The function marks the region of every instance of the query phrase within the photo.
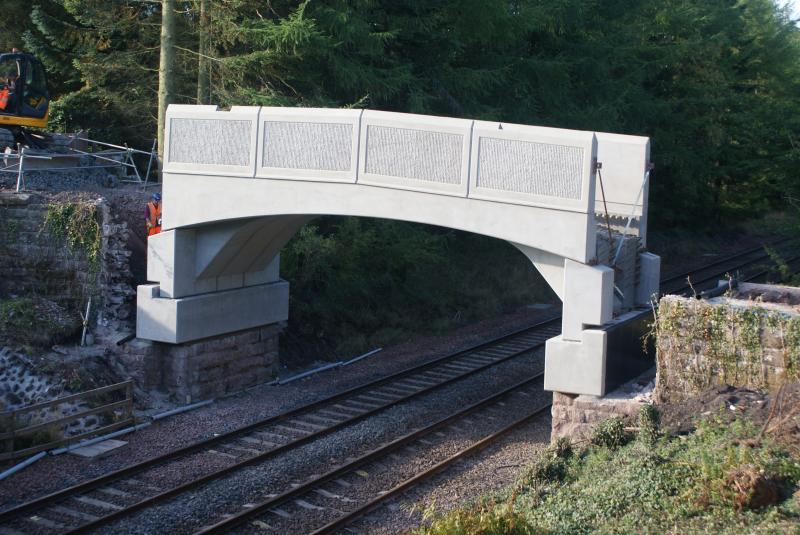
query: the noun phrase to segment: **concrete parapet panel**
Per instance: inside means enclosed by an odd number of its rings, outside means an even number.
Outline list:
[[[651,306],[651,299],[658,298],[660,291],[660,257],[648,252],[639,254],[639,280],[637,281],[636,296],[635,302],[639,306]]]
[[[607,333],[600,330],[584,330],[580,341],[565,340],[561,335],[547,340],[546,345],[544,389],[547,390],[573,394],[584,394],[600,396],[605,393],[606,363]]]
[[[597,159],[602,165],[603,191],[605,195],[605,205],[598,186],[595,202],[595,213],[604,213],[606,206],[610,214],[625,217],[641,217],[647,213],[647,185],[643,182],[649,164],[650,148],[649,138],[645,137],[603,133],[597,132]]]
[[[363,184],[467,197],[470,144],[472,121],[468,120],[420,115],[383,112],[368,110],[362,115],[358,183]]]
[[[355,183],[357,175],[361,110],[337,109],[263,107],[261,111],[256,176],[260,178],[289,179]]]
[[[137,337],[174,344],[267,325],[284,321],[288,318],[288,304],[289,284],[283,281],[273,283],[176,299],[161,298],[157,284],[138,286],[137,301]]]
[[[194,174],[209,174],[254,177],[256,164],[258,121],[260,107],[233,106],[230,111],[219,111],[216,106],[173,105],[168,106],[166,115],[165,138],[167,142],[164,158],[164,171]],[[165,211],[169,210],[169,205],[165,203]]]
[[[590,266],[567,259],[565,263],[564,279],[564,291],[562,323],[562,335],[565,340],[580,341],[585,332],[583,329],[585,325],[598,326],[610,321],[613,316],[613,294],[614,270],[605,266]]]
[[[594,195],[594,177],[593,162],[596,156],[596,140],[593,132],[589,132],[480,121],[474,121],[471,153],[469,198],[546,207],[587,213],[592,211]]]

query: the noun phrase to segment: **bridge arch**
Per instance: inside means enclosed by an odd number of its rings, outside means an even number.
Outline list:
[[[503,239],[513,244],[532,261],[564,303],[562,335],[548,342],[547,360],[583,369],[589,380],[576,385],[569,373],[551,373],[545,377],[549,389],[601,394],[604,369],[605,340],[603,331],[591,328],[612,320],[614,273],[598,256],[595,214],[600,206],[612,216],[632,218],[644,245],[649,144],[646,138],[364,110],[331,110],[236,107],[225,113],[212,106],[170,106],[167,117],[167,136],[163,186],[164,232],[150,238],[148,246],[148,279],[157,283],[138,288],[137,336],[174,344],[287,319],[288,284],[279,279],[278,258],[281,248],[311,218],[322,215],[373,217],[437,225]],[[657,278],[657,264],[650,260],[638,282],[638,294],[649,295]],[[603,200],[596,200],[598,159],[612,181],[603,184]]]

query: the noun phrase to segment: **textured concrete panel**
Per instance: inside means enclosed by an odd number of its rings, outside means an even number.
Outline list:
[[[469,151],[472,121],[440,117],[382,112],[366,110],[362,118],[358,183],[363,184],[413,190],[421,192],[454,195],[464,197],[467,193],[469,170]]]
[[[366,173],[432,182],[450,184],[459,184],[464,136],[456,134],[371,125],[367,129],[366,161],[365,168]]]
[[[264,148],[261,163],[261,167],[269,167],[295,169],[305,169],[325,171],[347,171],[350,167],[350,158],[352,150],[353,125],[338,123],[324,123],[273,121],[263,121],[262,141]]]
[[[339,109],[263,107],[261,111],[256,176],[260,178],[355,183],[357,174],[361,110]]]
[[[512,192],[569,199],[580,199],[582,182],[582,165],[584,158],[584,149],[580,147],[502,139],[491,137],[481,137],[479,141],[476,180],[477,187]]]
[[[589,132],[480,121],[475,121],[472,132],[469,197],[507,203],[546,207],[554,209],[587,212],[593,210],[595,181],[593,163],[596,157],[596,140],[593,132]]]
[[[261,107],[232,107],[230,111],[220,111],[214,106],[170,105],[167,111],[165,131],[166,141],[164,164],[164,172],[209,173],[230,176],[254,176],[256,159],[258,122]],[[165,210],[169,209],[165,202]]]
[[[223,165],[228,166],[246,166],[250,159],[250,135],[252,128],[252,121],[208,119],[171,118],[170,122],[171,132],[168,161],[175,163]]]

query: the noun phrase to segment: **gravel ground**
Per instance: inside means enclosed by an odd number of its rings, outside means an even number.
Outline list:
[[[298,483],[431,422],[512,384],[542,368],[543,357],[540,351],[533,355],[505,363],[417,400],[399,405],[365,421],[361,422],[269,461],[239,472],[234,476],[217,481],[192,494],[183,496],[162,506],[145,511],[104,529],[103,533],[191,533],[201,527],[216,522],[225,512],[236,512],[241,505],[262,499],[265,494],[277,494]],[[464,444],[465,437],[456,437],[443,442],[441,447],[448,451]],[[512,408],[508,414],[515,418],[517,413]],[[426,456],[419,456],[418,462],[425,462]],[[475,430],[480,431],[480,424],[476,422]]]
[[[465,327],[446,336],[420,338],[386,350],[351,366],[327,372],[283,386],[261,386],[221,400],[200,409],[165,419],[133,434],[121,437],[129,443],[105,458],[89,461],[70,455],[46,458],[0,483],[0,508],[6,509],[22,502],[194,442],[202,438],[233,429],[391,373],[462,348],[470,347],[486,339],[521,328],[556,314],[557,310],[523,309],[515,313]]]
[[[549,412],[511,432],[484,450],[462,460],[428,481],[412,488],[400,498],[390,501],[349,526],[343,531],[360,534],[383,535],[402,533],[420,526],[424,520],[422,515],[431,510],[439,514],[475,501],[480,497],[501,491],[515,482],[521,471],[534,460],[539,453],[549,445],[551,424]]]

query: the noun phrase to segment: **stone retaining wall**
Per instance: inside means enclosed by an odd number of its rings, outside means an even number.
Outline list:
[[[278,339],[285,325],[275,324],[269,326],[256,328],[182,344],[174,345],[135,339],[125,345],[119,357],[139,385],[146,390],[156,389],[168,392],[180,402],[188,402],[207,399],[234,392],[275,379],[278,371]]]
[[[705,301],[671,295],[660,300],[655,327],[657,369],[602,397],[553,393],[551,439],[567,436],[576,441],[590,437],[597,424],[612,417],[618,416],[635,425],[641,406],[647,403],[678,403],[716,386],[727,385],[765,391],[776,390],[783,382],[800,380],[800,289],[770,285],[742,284],[729,295]],[[650,380],[655,372],[655,381]]]
[[[666,296],[661,299],[658,310],[657,329],[657,361],[658,377],[655,394],[658,403],[674,403],[682,401],[713,386],[728,385],[759,390],[774,390],[787,380],[800,380],[800,307],[737,298],[735,294],[730,297],[721,297],[706,301],[676,296]],[[777,288],[773,286],[743,284],[743,290],[758,287]]]
[[[551,435],[553,441],[561,437],[566,437],[576,441],[590,439],[596,425],[612,417],[620,417],[630,423],[635,424],[642,406],[652,403],[653,380],[654,372],[650,371],[623,385],[616,390],[602,397],[583,395],[566,394],[557,392],[553,392]]]
[[[128,259],[131,254],[126,245],[128,237],[127,224],[112,214],[105,199],[85,195],[72,197],[64,193],[58,195],[0,192],[0,274],[0,298],[34,295],[54,301],[75,315],[84,310],[89,296],[93,299],[92,326],[97,325],[96,333],[103,337],[119,336],[120,329],[132,330],[132,306],[135,295]],[[101,243],[97,262],[93,265],[84,250],[69,245],[64,237],[53,236],[45,227],[49,205],[84,203],[94,207],[99,221]]]

